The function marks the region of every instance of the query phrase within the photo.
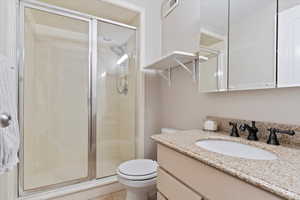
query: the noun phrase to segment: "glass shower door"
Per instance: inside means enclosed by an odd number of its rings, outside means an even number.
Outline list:
[[[137,71],[136,62],[136,30],[107,23],[102,22],[98,22],[98,42],[97,93],[97,154],[97,178],[107,177],[116,174],[116,170],[119,164],[125,161],[135,158],[135,109],[136,87],[136,75]]]
[[[90,21],[71,17],[29,7],[25,7],[24,12],[24,59],[21,83],[21,99],[21,122],[23,137],[23,159],[22,163],[23,167],[23,190],[28,191],[60,185],[83,180],[88,178],[89,174],[88,170],[89,152],[89,131],[90,127],[89,120],[89,71],[90,67],[89,60],[89,33]]]

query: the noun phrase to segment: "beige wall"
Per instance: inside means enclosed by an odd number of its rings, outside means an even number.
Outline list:
[[[162,107],[161,103],[160,84],[160,77],[156,74],[151,73],[147,73],[146,76],[146,81],[145,79],[146,84],[145,93],[146,93],[145,100],[145,136],[144,140],[145,142],[144,146],[145,152],[145,156],[146,158],[155,159],[156,157],[156,146],[154,142],[151,138],[152,135],[159,133],[162,126],[161,120],[160,116]]]
[[[233,92],[213,93],[208,94],[198,92],[197,84],[193,83],[191,77],[183,71],[178,71],[173,74],[173,83],[171,88],[169,88],[166,82],[161,79],[161,88],[160,92],[161,100],[161,116],[162,126],[167,127],[171,127],[185,129],[198,128],[202,127],[202,120],[208,115],[212,115],[224,117],[237,118],[252,120],[259,120],[284,123],[296,124],[300,125],[300,108],[299,104],[300,100],[300,88],[271,89],[265,90],[260,90]]]
[[[156,158],[156,148],[155,143],[151,140],[150,136],[159,132],[161,126],[160,121],[158,117],[160,112],[159,101],[160,97],[159,96],[159,77],[154,74],[146,74],[144,84],[145,82],[145,107],[144,105],[145,112],[144,121],[145,125],[144,130],[144,154],[145,158]],[[146,12],[146,49],[145,47],[146,54],[145,63],[143,64],[148,64],[159,58],[161,55],[161,27],[160,8],[162,0],[157,0],[153,1],[145,0],[147,9]]]
[[[200,0],[194,1],[196,0],[181,0],[180,4],[168,17],[163,20],[162,25],[162,51],[164,55],[174,51],[179,51],[196,52],[199,50],[200,34],[200,25],[199,27],[200,21]]]

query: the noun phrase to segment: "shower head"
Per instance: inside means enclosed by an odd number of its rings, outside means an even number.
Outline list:
[[[125,53],[126,55],[126,48],[127,44],[126,43],[122,45],[114,45],[110,47],[110,50],[118,56],[120,57],[124,55]]]
[[[119,57],[124,56],[122,55],[126,54],[127,44],[127,42],[124,42],[124,43],[120,45],[113,39],[109,37],[105,36],[100,36],[100,42],[106,44],[110,49],[113,53]]]
[[[114,45],[110,47],[110,50],[119,57],[125,54],[125,50],[120,46],[116,45]]]

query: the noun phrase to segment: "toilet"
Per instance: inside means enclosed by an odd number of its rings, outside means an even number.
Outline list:
[[[156,161],[145,159],[139,159],[137,160],[131,160],[123,163],[118,167],[117,172],[117,177],[119,182],[126,187],[127,193],[126,200],[147,200],[148,194],[153,191],[155,191],[156,186],[157,172],[158,165]],[[161,134],[168,133],[173,133],[181,131],[177,129],[163,128],[161,130]]]
[[[127,191],[126,200],[147,200],[148,194],[150,192],[154,190],[156,185],[157,171],[158,165],[156,161],[144,159],[139,159],[137,160],[132,160],[125,162],[118,167],[117,174],[118,180],[121,184],[125,186]]]

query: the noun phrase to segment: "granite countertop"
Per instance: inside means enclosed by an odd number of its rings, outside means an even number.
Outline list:
[[[263,142],[255,142],[240,138],[236,138],[228,136],[228,133],[215,133],[198,130],[191,130],[189,131],[183,131],[176,133],[161,134],[152,136],[152,139],[159,143],[167,146],[175,150],[191,157],[231,175],[247,182],[279,196],[285,199],[294,200],[300,200],[300,150],[286,147],[269,145]],[[274,153],[278,156],[278,160],[252,160],[227,156],[205,150],[195,145],[195,142],[203,139],[219,139],[233,141],[258,147]]]

